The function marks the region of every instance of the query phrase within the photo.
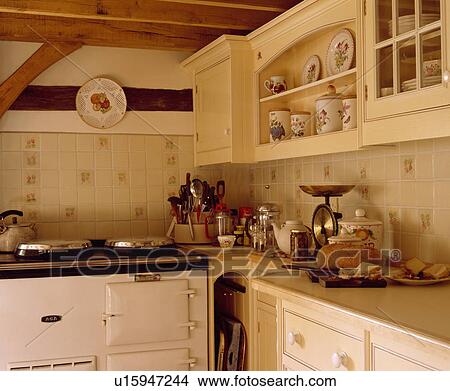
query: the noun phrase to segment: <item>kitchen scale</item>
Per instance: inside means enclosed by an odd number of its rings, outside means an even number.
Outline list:
[[[325,197],[325,203],[320,204],[315,208],[312,219],[312,231],[317,250],[318,249],[327,244],[329,238],[338,234],[338,220],[342,218],[342,214],[336,211],[333,211],[330,205],[330,197],[340,197],[349,192],[356,186],[354,185],[301,185],[300,189],[306,193],[314,197]]]

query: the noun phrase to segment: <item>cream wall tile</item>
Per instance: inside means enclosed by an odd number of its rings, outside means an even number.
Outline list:
[[[3,133],[2,136],[2,150],[5,151],[19,151],[22,149],[21,146],[21,136],[20,134],[12,133]]]
[[[128,152],[129,148],[128,136],[126,135],[112,135],[111,140],[112,146],[112,151]]]
[[[96,219],[94,219],[95,213],[95,204],[91,203],[81,203],[83,204],[78,204],[78,221],[92,221]]]
[[[416,158],[416,178],[419,179],[429,179],[433,177],[433,155],[430,153],[425,153],[423,154],[418,154]]]
[[[388,180],[398,180],[400,177],[400,158],[397,156],[387,156],[385,159],[385,179]]]
[[[43,169],[58,169],[59,165],[59,159],[58,152],[50,151],[48,152],[41,152],[40,161],[40,167]]]
[[[129,138],[129,151],[133,153],[138,152],[144,152],[146,149],[146,143],[145,136],[139,135],[130,135]]]
[[[75,189],[77,184],[77,174],[76,170],[62,170],[60,171],[59,172],[59,179],[60,187],[66,189]]]
[[[21,170],[3,170],[2,173],[2,184],[1,188],[5,189],[8,188],[21,188],[22,186],[22,174]]]
[[[443,138],[435,139],[434,142],[434,150],[438,152],[441,151],[450,151],[450,137],[445,137],[447,138]]]
[[[113,164],[113,168],[118,169],[124,169],[124,168],[128,169],[129,165],[129,154],[126,152],[113,152],[112,159]]]
[[[97,170],[95,173],[95,181],[96,187],[102,187],[113,186],[113,174],[112,170]]]
[[[95,203],[95,189],[92,187],[87,187],[85,188],[78,188],[78,204],[82,204]]]
[[[100,169],[111,169],[112,167],[112,156],[111,152],[106,152],[100,151],[95,153],[95,167],[97,170]]]
[[[5,169],[20,169],[22,166],[22,156],[20,152],[2,152],[2,168]]]
[[[60,152],[59,155],[59,165],[60,169],[66,170],[67,169],[75,169],[77,168],[77,164],[76,153],[74,152]]]
[[[131,235],[131,226],[129,221],[115,221],[113,224],[113,233],[114,237],[130,237]]]
[[[26,151],[28,150],[32,150],[39,151],[40,149],[40,135],[36,133],[31,133],[29,134],[23,134],[22,137],[22,150]]]
[[[114,222],[111,221],[107,222],[97,222],[96,225],[96,238],[99,239],[103,239],[112,238],[113,236],[113,223]]]
[[[146,237],[148,234],[148,225],[147,221],[132,220],[131,225],[131,234],[133,238],[139,238]]]
[[[41,221],[46,222],[59,222],[60,217],[59,212],[60,214],[59,205],[46,205],[41,207]]]
[[[41,200],[43,205],[53,205],[58,206],[60,201],[60,197],[59,190],[58,188],[42,188],[41,191]]]
[[[434,177],[439,179],[444,178],[449,178],[450,176],[450,152],[439,152],[434,154]]]
[[[96,135],[94,141],[94,150],[97,151],[111,151],[112,148],[111,143],[111,136],[107,135]]]
[[[94,149],[94,139],[93,135],[85,134],[78,134],[77,137],[77,151],[93,151]]]
[[[60,134],[58,140],[59,150],[62,151],[76,151],[77,143],[75,134]]]
[[[80,169],[94,169],[94,153],[92,152],[77,152],[77,168]]]
[[[59,186],[59,172],[56,170],[42,170],[41,173],[41,186],[44,188],[58,188]]]
[[[61,189],[60,190],[60,200],[61,204],[69,205],[72,204],[76,204],[77,202],[78,195],[76,189],[72,188],[63,188]]]
[[[135,170],[143,170],[146,166],[146,157],[145,152],[131,152],[129,156],[130,165],[130,169]]]
[[[60,237],[60,224],[58,223],[38,223],[37,226],[37,230],[38,238],[52,239],[59,239]]]
[[[113,191],[113,201],[115,204],[120,203],[129,203],[130,201],[130,193],[129,188],[114,188]]]
[[[83,222],[78,224],[79,228],[79,237],[82,239],[91,239],[95,238],[96,235],[95,224],[94,222]]]
[[[95,193],[95,199],[98,206],[102,205],[103,204],[108,204],[108,205],[113,203],[113,189],[111,188],[106,187],[104,188],[96,188]]]
[[[72,240],[80,239],[79,224],[75,222],[67,223],[68,222],[64,222],[60,223],[60,237],[65,239]]]
[[[58,135],[56,134],[47,134],[45,133],[40,135],[41,147],[41,151],[58,151]]]
[[[113,206],[114,220],[118,221],[122,220],[129,221],[131,217],[130,210],[130,206],[127,202],[126,204],[114,204]]]
[[[450,208],[450,181],[438,181],[434,183],[434,206],[438,208]]]

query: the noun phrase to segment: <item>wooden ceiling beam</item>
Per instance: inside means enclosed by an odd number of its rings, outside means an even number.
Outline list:
[[[176,24],[183,25],[242,30],[254,30],[279,15],[286,8],[257,7],[246,4],[229,2],[193,1],[159,1],[137,0],[85,0],[59,1],[37,0],[1,0],[0,5],[0,12],[9,12],[21,14],[73,18],[104,20]],[[278,6],[284,1],[268,1]],[[252,2],[258,4],[264,1],[254,1]],[[248,0],[242,3],[252,3]]]
[[[33,81],[36,77],[50,66],[74,51],[81,47],[81,43],[57,42],[44,44],[34,53],[6,80],[0,86],[0,117],[5,113],[31,81]]]
[[[222,34],[245,34],[249,31],[218,29],[158,23],[148,23],[102,20],[67,18],[47,17],[14,13],[0,13],[0,40],[37,42],[56,41],[78,42],[85,45],[172,50],[196,51],[211,42]]]
[[[159,0],[161,1],[174,3],[177,2],[187,4],[191,4],[198,5],[203,4],[211,6],[222,7],[226,7],[243,9],[264,10],[273,11],[281,13],[287,10],[295,5],[299,3],[304,0]]]

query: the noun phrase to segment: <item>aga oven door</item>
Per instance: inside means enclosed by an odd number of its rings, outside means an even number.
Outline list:
[[[106,326],[106,344],[110,346],[117,345],[136,344],[182,340],[189,338],[189,328],[194,326],[189,320],[189,294],[193,292],[189,291],[189,281],[185,279],[174,279],[172,280],[163,280],[139,282],[128,282],[110,283],[106,285],[106,312],[103,316]]]

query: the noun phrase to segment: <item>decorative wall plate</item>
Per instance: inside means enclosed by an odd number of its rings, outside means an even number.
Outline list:
[[[112,127],[120,121],[125,114],[127,105],[125,93],[121,87],[115,82],[109,79],[103,78],[95,78],[84,84],[79,90],[76,97],[76,108],[81,118],[89,125],[96,128],[104,129]]]
[[[333,37],[328,48],[326,61],[327,71],[329,76],[335,75],[350,69],[353,63],[355,51],[355,44],[353,36],[350,30],[346,29],[342,29]]]
[[[320,75],[320,60],[318,56],[316,55],[312,55],[306,62],[303,68],[302,77],[302,85],[305,85],[314,82],[318,80]]]

